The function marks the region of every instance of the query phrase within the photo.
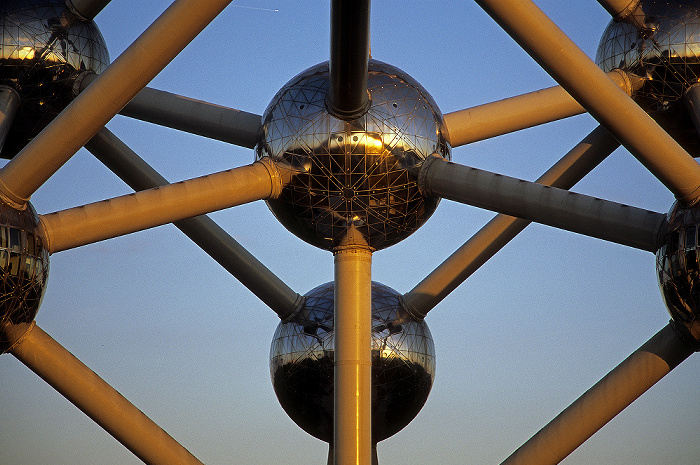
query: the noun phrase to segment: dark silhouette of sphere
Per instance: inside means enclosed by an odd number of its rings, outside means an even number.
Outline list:
[[[17,90],[21,98],[20,109],[0,155],[5,158],[11,158],[46,126],[73,98],[72,88],[75,77],[83,71],[102,72],[109,63],[109,55],[103,38],[93,21],[85,21],[79,18],[68,9],[65,0],[3,0],[0,4],[0,30],[2,37],[0,44],[0,84],[9,86]]]
[[[677,202],[668,214],[668,229],[662,241],[662,245],[656,254],[656,265],[659,284],[667,308],[678,328],[685,332],[691,341],[700,342],[700,273],[698,239],[698,227],[700,223],[700,206],[687,207]]]
[[[275,96],[263,115],[263,139],[256,148],[257,159],[267,156],[290,167],[296,174],[278,199],[268,201],[268,206],[283,225],[300,238],[318,247],[330,250],[341,244],[349,228],[356,229],[370,248],[380,249],[399,242],[420,227],[435,210],[439,198],[423,196],[410,169],[421,164],[424,159],[434,153],[446,159],[450,159],[450,149],[445,137],[441,113],[432,98],[423,87],[400,69],[375,60],[369,60],[368,84],[371,104],[367,113],[358,119],[347,121],[333,117],[328,113],[325,103],[329,85],[328,62],[311,67],[290,80]]]
[[[0,292],[2,303],[0,310],[0,353],[5,352],[13,342],[5,331],[6,326],[32,322],[37,314],[44,292],[49,270],[49,256],[41,237],[35,233],[39,223],[37,214],[29,203],[24,211],[19,211],[0,202]]]
[[[640,31],[633,25],[623,21],[611,21],[603,34],[596,55],[596,62],[606,73],[617,68],[643,78],[644,82],[633,98],[693,156],[700,156],[700,140],[690,117],[683,105],[683,95],[690,85],[698,83],[700,78],[700,3],[696,0],[677,0],[673,1],[641,0],[641,8],[645,16],[646,29]]]
[[[333,440],[334,382],[334,283],[330,282],[317,287],[307,294],[304,307],[292,321],[279,323],[273,339],[270,355],[271,376],[275,392],[283,408],[296,424],[313,436],[329,443]],[[426,323],[411,318],[400,305],[398,293],[389,287],[372,282],[372,440],[376,443],[398,432],[416,416],[426,401],[434,380],[435,366],[434,344]]]

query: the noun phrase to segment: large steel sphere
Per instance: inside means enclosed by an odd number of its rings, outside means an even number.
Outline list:
[[[4,329],[9,325],[16,325],[32,322],[37,314],[44,292],[49,270],[49,255],[43,244],[41,237],[37,235],[38,217],[32,206],[28,204],[25,210],[19,211],[0,202],[0,353],[5,352],[13,342]]]
[[[295,423],[311,435],[330,443],[333,437],[334,381],[334,283],[330,282],[315,288],[306,295],[306,303],[302,310],[292,321],[280,323],[273,338],[270,356],[271,376],[275,392],[283,408]],[[425,321],[417,321],[408,316],[399,302],[399,294],[389,287],[372,282],[372,436],[374,444],[392,435],[407,425],[418,413],[426,401],[434,380],[435,366],[434,344]]]
[[[606,72],[617,68],[645,79],[642,87],[633,98],[694,156],[700,156],[700,140],[682,101],[684,93],[690,85],[700,82],[700,3],[696,0],[663,1],[659,0],[641,0],[641,7],[645,17],[646,29],[640,30],[626,22],[611,21],[603,34],[596,55],[596,62]]]
[[[21,107],[0,156],[10,159],[30,140],[40,132],[72,99],[72,80],[83,71],[103,72],[109,62],[109,57],[103,37],[93,22],[81,20],[67,8],[65,0],[3,0],[0,4],[0,31],[2,38],[0,45],[0,84],[12,87],[20,93]]]
[[[665,303],[677,327],[684,331],[691,341],[700,341],[700,273],[698,239],[698,227],[700,223],[700,206],[686,207],[681,204],[676,203],[668,215],[668,231],[663,240],[663,244],[657,252],[656,257],[656,266],[659,283]]]
[[[432,153],[450,159],[450,148],[446,141],[441,113],[430,95],[412,78],[398,68],[370,59],[368,82],[371,105],[366,114],[355,120],[347,121],[333,117],[328,113],[325,103],[329,85],[329,71],[327,62],[309,68],[288,82],[275,96],[263,115],[264,138],[256,149],[256,158],[268,156],[291,167],[297,173],[278,199],[268,201],[268,205],[277,218],[294,234],[313,245],[330,250],[342,243],[349,228],[358,230],[369,247],[379,249],[392,245],[407,237],[423,224],[436,208],[439,199],[422,195],[414,177],[407,170],[418,165]]]

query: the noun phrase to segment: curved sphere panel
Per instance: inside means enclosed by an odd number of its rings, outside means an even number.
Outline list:
[[[432,98],[423,87],[400,69],[375,60],[369,60],[368,88],[371,104],[369,110],[360,118],[348,121],[336,118],[328,113],[325,103],[329,85],[328,62],[322,63],[306,70],[294,78],[277,93],[263,115],[263,139],[256,148],[256,158],[269,157],[288,166],[294,173],[292,181],[284,188],[280,197],[267,202],[274,215],[294,234],[313,245],[330,250],[342,243],[350,228],[359,231],[366,244],[373,249],[385,248],[400,241],[419,228],[436,209],[438,198],[424,197],[418,187],[415,176],[408,171],[433,153],[449,160],[450,148],[446,141],[441,113]]]
[[[334,381],[334,343],[333,326],[334,282],[321,285],[308,293],[304,307],[293,320],[279,323],[272,342],[270,356],[271,376],[275,392],[283,408],[296,424],[313,436],[330,443],[333,439]],[[418,413],[426,401],[434,380],[435,368],[434,343],[425,321],[416,321],[406,314],[399,302],[399,294],[389,287],[372,282],[372,438],[375,443],[393,435],[407,425]]]
[[[83,21],[68,9],[64,0],[8,0],[0,3],[0,85],[7,85],[17,90],[21,98],[20,109],[0,155],[5,158],[11,158],[30,140],[38,134],[73,98],[72,87],[74,78],[83,71],[102,72],[109,63],[109,55],[103,38],[93,21]]]
[[[641,8],[645,15],[646,30],[640,31],[633,25],[623,21],[611,21],[602,36],[596,55],[596,62],[606,73],[617,68],[645,79],[641,88],[635,92],[634,99],[694,156],[700,155],[700,140],[682,101],[684,93],[691,85],[700,82],[700,4],[695,0],[664,1],[656,0],[641,0]]]
[[[663,239],[662,245],[656,254],[656,266],[659,285],[667,308],[677,326],[687,334],[691,340],[700,345],[700,272],[698,238],[698,228],[700,224],[700,206],[686,207],[677,202],[668,215],[668,230]]]
[[[49,255],[40,236],[35,233],[38,223],[38,217],[30,203],[25,210],[19,211],[0,202],[0,299],[2,303],[0,307],[0,353],[6,351],[12,343],[12,338],[5,333],[6,326],[32,322],[37,314],[44,293],[49,271]]]

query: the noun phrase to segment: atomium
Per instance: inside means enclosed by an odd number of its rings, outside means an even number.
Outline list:
[[[52,119],[72,101],[74,80],[83,72],[101,73],[109,63],[109,55],[103,38],[93,21],[85,21],[76,16],[66,5],[65,0],[39,0],[30,2],[11,0],[0,3],[0,85],[6,85],[16,90],[21,98],[20,109],[0,155],[5,158],[11,158],[46,126]]]
[[[640,30],[634,25],[624,21],[611,20],[601,38],[596,57],[596,63],[606,72],[619,69],[641,78],[643,85],[632,97],[694,156],[700,156],[700,138],[683,104],[683,96],[690,86],[700,82],[700,7],[695,0],[672,1],[644,0],[639,4],[645,16],[646,29]]]
[[[313,245],[329,250],[341,244],[346,237],[348,228],[354,227],[360,232],[368,246],[376,250],[390,246],[409,236],[429,218],[438,204],[438,198],[425,196],[420,192],[414,176],[408,171],[433,154],[450,160],[450,148],[446,141],[441,113],[429,93],[407,74],[395,67],[375,60],[369,60],[368,90],[371,108],[360,118],[347,121],[332,116],[326,108],[329,79],[328,63],[321,63],[302,72],[287,83],[276,95],[263,115],[263,140],[256,149],[256,158],[268,156],[289,166],[295,173],[293,180],[284,188],[280,198],[267,201],[273,213],[291,232]]]
[[[319,286],[306,294],[304,306],[292,320],[281,322],[277,327],[270,350],[270,371],[275,392],[284,410],[306,432],[326,442],[333,442],[334,349],[334,283],[330,282]],[[372,282],[372,439],[375,444],[397,433],[416,416],[426,401],[435,376],[435,353],[432,337],[425,321],[419,321],[409,316],[400,304],[400,294],[387,286]]]

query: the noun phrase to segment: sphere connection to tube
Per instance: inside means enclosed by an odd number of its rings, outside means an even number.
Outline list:
[[[606,72],[617,68],[644,79],[643,84],[632,98],[643,108],[687,150],[694,156],[700,156],[700,139],[683,103],[684,92],[692,85],[700,82],[700,3],[696,0],[663,1],[659,0],[642,0],[640,6],[645,18],[645,29],[640,30],[632,24],[622,21],[611,21],[602,36],[596,55],[596,63]]]
[[[280,322],[273,339],[270,355],[271,376],[275,392],[282,406],[293,421],[308,433],[327,442],[332,442],[333,435],[334,351],[334,282],[321,285],[306,294],[306,302],[299,314],[289,322]],[[372,441],[376,443],[398,432],[416,416],[426,401],[434,380],[435,366],[434,344],[426,322],[412,319],[401,306],[398,292],[374,281],[372,287]]]
[[[677,326],[688,336],[691,342],[695,342],[700,350],[700,269],[698,239],[698,228],[700,224],[700,207],[696,206],[688,207],[676,202],[668,215],[668,231],[663,239],[662,245],[656,255],[656,265],[659,284],[667,308]]]
[[[0,2],[0,31],[2,38],[0,45],[0,84],[12,87],[19,93],[21,100],[20,109],[0,155],[5,158],[11,158],[46,126],[73,98],[72,88],[74,80],[82,71],[102,72],[109,63],[109,55],[103,38],[93,21],[85,21],[79,18],[68,9],[64,0],[38,0],[26,1],[12,0]]]
[[[369,110],[360,118],[347,121],[330,116],[325,103],[329,85],[328,62],[309,68],[291,80],[277,93],[263,115],[263,139],[256,148],[257,159],[267,156],[288,166],[295,174],[278,199],[268,200],[268,206],[284,226],[297,236],[318,247],[330,250],[347,240],[347,231],[352,228],[360,232],[365,243],[375,250],[387,247],[402,240],[419,228],[436,209],[438,198],[422,196],[411,170],[433,153],[449,160],[450,148],[446,141],[441,113],[431,96],[414,80],[400,69],[375,60],[369,60],[368,90],[371,102]]]
[[[5,332],[7,325],[16,325],[32,322],[37,314],[44,293],[49,271],[49,256],[41,237],[35,233],[39,222],[37,214],[29,203],[24,211],[17,210],[0,202],[0,297],[1,301],[0,312],[0,353],[5,352],[14,341]]]

